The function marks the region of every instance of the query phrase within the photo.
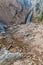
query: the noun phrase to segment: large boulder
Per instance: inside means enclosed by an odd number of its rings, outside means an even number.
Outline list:
[[[11,22],[16,23],[21,23],[25,21],[26,16],[29,12],[29,8],[31,8],[31,2],[29,1],[28,3],[28,0],[0,0],[0,20],[3,20],[7,22],[7,23]]]

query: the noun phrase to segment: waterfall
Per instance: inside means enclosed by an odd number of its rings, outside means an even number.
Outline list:
[[[32,13],[33,15],[32,10],[28,15],[26,22],[27,23],[29,23],[32,17]]]
[[[27,14],[25,21],[25,23],[29,23],[32,17],[33,12],[31,10],[30,13]]]

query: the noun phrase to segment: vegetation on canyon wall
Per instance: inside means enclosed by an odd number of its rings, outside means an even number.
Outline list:
[[[36,15],[34,19],[38,22],[41,23],[43,22],[43,10],[42,6],[43,8],[42,1],[42,0],[40,2],[36,3],[35,8],[35,13]]]
[[[35,18],[36,21],[37,19],[37,22],[42,23],[43,23],[43,10],[42,10],[39,15],[38,14]]]

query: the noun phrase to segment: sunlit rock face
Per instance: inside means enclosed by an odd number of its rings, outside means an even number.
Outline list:
[[[6,23],[12,22],[15,23],[20,23],[24,22],[27,14],[28,14],[29,10],[30,9],[32,4],[31,4],[30,0],[0,0],[0,17],[1,21],[3,19],[5,22],[6,20]]]

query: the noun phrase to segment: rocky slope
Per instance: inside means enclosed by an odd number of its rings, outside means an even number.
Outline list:
[[[43,24],[38,24],[38,23],[30,23],[30,24],[25,24],[26,25],[22,24],[22,25],[16,25],[17,24],[9,25],[9,27],[7,29],[5,34],[0,34],[0,65],[43,65]],[[12,55],[14,55],[12,56]],[[3,57],[1,58],[1,57]],[[3,52],[3,53],[2,52]],[[6,52],[6,53],[5,53]],[[2,54],[1,53],[2,53]],[[5,55],[5,56],[4,56]],[[3,59],[2,59],[3,58]]]
[[[21,24],[19,23],[24,23],[28,13],[29,13],[29,12],[31,8],[31,6],[30,8],[27,4],[29,3],[26,4],[26,0],[24,0],[25,1],[25,5],[23,1],[23,0],[4,0],[0,0],[0,19],[6,21],[4,22],[8,23],[8,25],[4,24],[5,25],[1,24],[0,25],[0,65],[43,65],[43,24],[34,23],[26,24]]]

